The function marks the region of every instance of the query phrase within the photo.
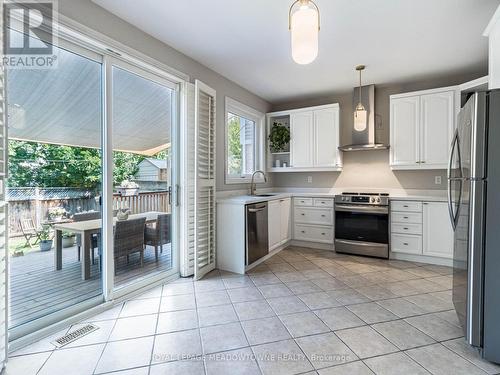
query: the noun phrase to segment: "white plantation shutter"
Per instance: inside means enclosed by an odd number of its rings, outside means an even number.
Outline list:
[[[0,66],[0,372],[5,366],[7,355],[8,342],[7,335],[7,261],[7,224],[7,209],[5,195],[6,152],[6,135],[5,88],[5,78],[3,69]],[[0,56],[3,56],[3,32],[0,32]],[[0,6],[0,24],[3,19],[3,7]]]
[[[182,220],[184,224],[181,229],[183,238],[184,250],[180,270],[181,276],[186,277],[194,274],[195,252],[195,161],[195,146],[196,142],[195,135],[195,85],[187,82],[186,87],[186,103],[185,108],[186,126],[182,143],[183,148],[182,153],[184,156],[184,166],[181,173],[183,173],[182,181],[184,181],[183,194],[184,209],[181,211],[184,216]]]
[[[195,176],[194,181],[195,203],[194,215],[195,224],[194,239],[195,237],[194,275],[197,280],[215,268],[215,197],[216,188],[215,181],[215,131],[216,91],[199,81],[195,81],[195,88]]]

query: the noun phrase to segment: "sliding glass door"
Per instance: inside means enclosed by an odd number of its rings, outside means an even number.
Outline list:
[[[172,189],[176,168],[173,159],[175,151],[175,137],[174,125],[176,108],[176,86],[164,79],[143,69],[115,60],[110,63],[110,84],[108,88],[108,98],[111,102],[112,114],[111,118],[113,163],[113,212],[114,220],[113,245],[107,249],[108,259],[113,258],[115,289],[128,289],[140,287],[156,279],[163,278],[175,271],[174,262],[176,256],[173,241],[175,237],[173,232],[175,217],[172,201]]]
[[[58,316],[74,314],[76,306],[86,307],[102,302],[102,274],[99,264],[99,253],[101,246],[101,213],[100,200],[102,193],[102,56],[71,44],[63,44],[55,48],[59,59],[58,68],[38,70],[11,70],[7,72],[8,116],[8,162],[7,197],[9,226],[8,248],[10,272],[9,293],[9,325],[12,338],[58,320]],[[80,231],[84,222],[92,224],[92,230],[87,232]],[[14,37],[23,38],[20,33],[13,32]]]

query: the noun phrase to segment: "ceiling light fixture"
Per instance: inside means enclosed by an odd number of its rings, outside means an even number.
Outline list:
[[[320,25],[320,16],[319,9],[315,2],[311,0],[296,0],[291,6],[289,10],[289,29],[291,33],[291,41],[292,57],[295,62],[302,65],[308,64],[314,61],[318,54],[318,44]]]
[[[355,109],[354,114],[354,129],[359,132],[364,131],[367,126],[367,112],[365,108],[362,103],[362,97],[361,74],[364,69],[365,69],[365,65],[358,65],[355,70],[359,71],[359,101]]]

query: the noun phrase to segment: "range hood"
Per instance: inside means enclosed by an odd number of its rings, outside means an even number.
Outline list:
[[[350,115],[351,120],[348,124],[352,134],[352,144],[341,146],[340,145],[339,150],[347,152],[352,151],[383,150],[388,149],[390,146],[376,142],[375,111],[374,100],[375,102],[375,85],[361,86],[361,101],[367,112],[367,125],[365,130],[361,131],[355,130],[353,114]],[[353,108],[355,108],[359,101],[359,87],[354,89],[353,100]]]

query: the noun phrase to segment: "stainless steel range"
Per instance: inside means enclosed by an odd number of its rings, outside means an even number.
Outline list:
[[[387,193],[361,193],[345,192],[340,195],[335,196],[335,248],[336,252],[385,258],[389,258],[389,198]]]

